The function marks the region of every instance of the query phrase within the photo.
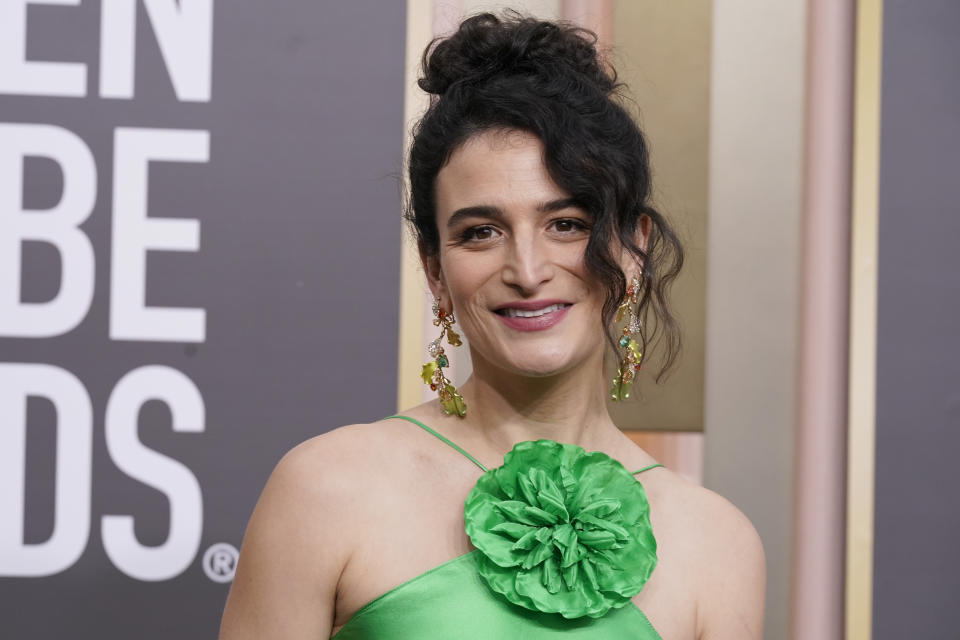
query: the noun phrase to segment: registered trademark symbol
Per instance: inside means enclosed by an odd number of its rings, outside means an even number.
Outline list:
[[[217,543],[210,546],[203,555],[202,566],[207,577],[213,581],[220,583],[230,582],[234,578],[239,552],[234,546],[228,543]]]

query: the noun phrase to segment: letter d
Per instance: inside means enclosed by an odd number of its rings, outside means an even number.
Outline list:
[[[82,554],[88,543],[90,525],[92,442],[92,409],[89,397],[80,380],[66,370],[46,364],[0,363],[0,576],[21,577],[40,577],[56,574],[72,566]],[[24,544],[24,533],[27,403],[28,396],[41,396],[52,400],[57,413],[54,522],[53,533],[47,541],[35,544]]]

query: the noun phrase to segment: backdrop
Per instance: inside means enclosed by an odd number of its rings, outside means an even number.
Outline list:
[[[214,638],[245,524],[272,466],[295,443],[345,423],[376,420],[395,409],[401,157],[405,2],[287,0],[283,2],[188,0],[3,0],[0,4],[0,614],[4,638]]]
[[[960,314],[960,283],[955,266],[960,235],[960,184],[957,180],[957,157],[960,150],[960,55],[960,4],[952,0],[927,0],[921,4],[903,0],[886,0],[883,4],[883,43],[877,262],[876,435],[873,570],[873,639],[960,637],[960,610],[955,603],[960,590],[960,501],[957,497],[957,455],[960,450],[960,344],[957,319]]]

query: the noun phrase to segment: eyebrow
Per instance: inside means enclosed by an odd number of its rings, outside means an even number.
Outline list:
[[[476,205],[458,209],[453,213],[447,223],[447,228],[451,228],[465,219],[474,218],[486,218],[501,219],[505,216],[503,210],[498,207],[491,205]],[[548,201],[538,204],[537,211],[543,213],[554,212],[577,206],[577,201],[573,198],[565,198]]]

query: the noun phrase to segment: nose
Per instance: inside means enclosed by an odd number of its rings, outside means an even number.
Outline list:
[[[503,282],[523,295],[532,295],[545,283],[552,279],[554,272],[554,267],[549,255],[549,251],[539,240],[534,233],[519,233],[513,236],[509,243],[502,271],[502,278]]]

